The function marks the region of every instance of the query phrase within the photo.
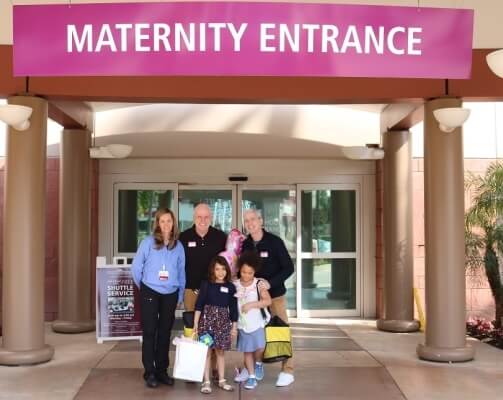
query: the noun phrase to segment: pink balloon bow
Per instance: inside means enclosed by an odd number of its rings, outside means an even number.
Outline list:
[[[243,241],[247,238],[237,229],[232,229],[229,233],[226,244],[226,250],[218,254],[224,257],[227,261],[230,267],[232,277],[235,278],[237,274],[237,259],[241,253]]]

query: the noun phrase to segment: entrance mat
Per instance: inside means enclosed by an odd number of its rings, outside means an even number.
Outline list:
[[[337,398],[348,400],[370,399],[375,400],[404,400],[404,397],[387,371],[383,367],[373,368],[346,368],[342,367],[328,368],[304,368],[297,366],[295,373],[295,382],[290,387],[276,388],[274,384],[278,370],[266,371],[266,376],[255,390],[246,390],[238,386],[233,393],[224,392],[213,386],[212,399],[272,400],[286,395],[291,400],[303,400],[315,397],[319,400],[331,400]],[[187,400],[201,397],[198,384],[177,381],[173,387],[162,385],[155,389],[145,388],[141,369],[93,369],[81,387],[75,398],[79,400],[107,400],[161,399],[173,398],[179,400]],[[228,369],[227,375],[231,374]]]
[[[294,351],[310,350],[315,351],[360,351],[363,349],[357,344],[335,325],[325,325],[303,324],[296,323],[291,324],[293,340],[293,345]],[[137,340],[127,340],[125,341],[120,341],[113,347],[112,351],[141,351],[141,343]],[[182,327],[181,319],[177,319],[173,331],[173,336],[181,334],[181,329],[176,329]],[[174,346],[171,344],[169,349],[174,350]]]

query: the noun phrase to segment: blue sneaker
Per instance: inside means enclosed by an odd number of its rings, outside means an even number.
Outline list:
[[[249,377],[244,386],[245,389],[250,389],[248,390],[255,389],[257,386],[257,379],[254,377]]]
[[[260,363],[256,362],[255,365],[255,370],[256,380],[259,381],[263,380],[264,376],[264,367],[263,363]]]

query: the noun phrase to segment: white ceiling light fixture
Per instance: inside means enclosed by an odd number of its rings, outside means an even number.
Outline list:
[[[486,61],[491,71],[496,75],[501,78],[503,78],[503,49],[501,49],[492,52],[486,55]]]
[[[119,144],[109,144],[109,145],[98,147],[93,147],[89,149],[90,156],[91,158],[108,159],[119,159],[128,157],[131,154],[133,147],[129,145]]]
[[[29,119],[33,111],[32,107],[10,104],[5,105],[0,105],[0,120],[4,122],[18,131],[22,131],[26,130],[30,127],[30,123]]]
[[[384,150],[380,148],[364,146],[350,146],[346,147],[342,147],[342,152],[347,158],[355,160],[376,160],[384,158]]]
[[[457,128],[463,125],[468,118],[470,114],[470,109],[464,108],[452,107],[454,108],[442,108],[434,110],[433,113],[436,120],[438,121],[440,130],[444,132],[452,132]]]
[[[132,153],[133,147],[129,145],[121,144],[109,144],[105,146],[96,146],[95,142],[96,140],[95,118],[95,114],[93,111],[92,130],[92,146],[89,150],[89,154],[91,159],[120,159],[128,157]]]

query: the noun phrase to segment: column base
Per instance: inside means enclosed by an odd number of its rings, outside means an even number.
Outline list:
[[[420,359],[431,361],[440,362],[462,362],[471,361],[474,357],[475,352],[473,347],[467,344],[465,347],[461,347],[445,348],[440,347],[428,346],[423,344],[419,344],[416,351]]]
[[[70,333],[68,334],[77,333],[82,333],[91,331],[95,330],[95,321],[75,321],[55,320],[52,324],[52,331],[59,333]]]
[[[44,345],[44,347],[35,350],[21,351],[11,351],[0,347],[0,365],[16,366],[37,364],[47,362],[51,360],[54,354],[54,348],[48,345]]]
[[[393,320],[379,319],[376,325],[379,330],[390,332],[401,333],[410,332],[414,332],[419,331],[420,325],[419,321],[415,320]]]

